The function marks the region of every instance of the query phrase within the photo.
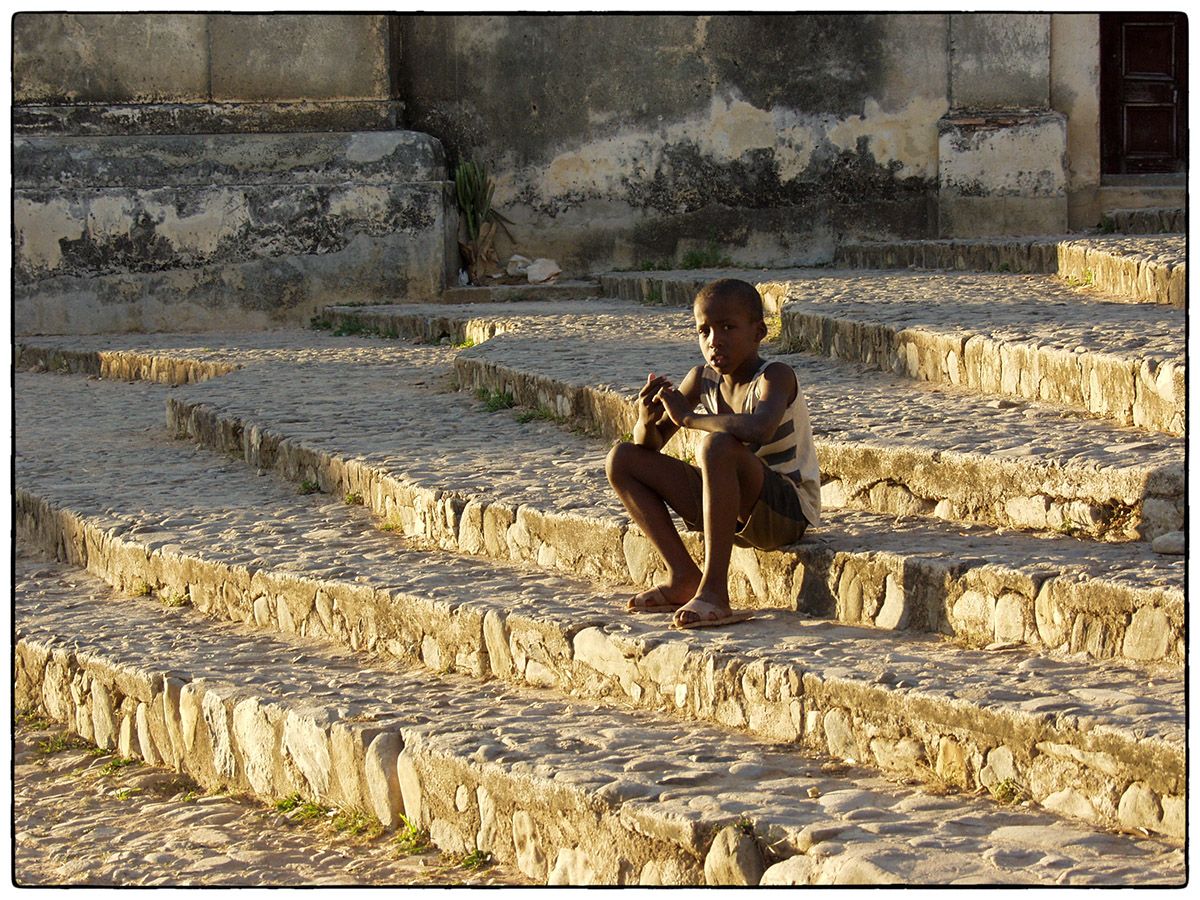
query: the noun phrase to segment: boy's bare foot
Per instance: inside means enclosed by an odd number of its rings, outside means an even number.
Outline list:
[[[673,626],[682,629],[690,629],[715,626],[744,621],[752,617],[753,612],[748,610],[731,611],[728,599],[704,594],[698,594],[677,610],[673,618]]]
[[[679,610],[694,595],[699,583],[698,572],[695,580],[669,581],[633,596],[626,605],[629,612],[658,612]]]

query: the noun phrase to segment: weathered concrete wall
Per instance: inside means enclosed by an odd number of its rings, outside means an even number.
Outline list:
[[[351,301],[437,297],[456,261],[446,256],[447,208],[444,155],[437,141],[424,134],[393,131],[338,134],[103,137],[27,137],[14,140],[14,309],[17,334],[256,327],[304,321],[334,296]]]
[[[390,16],[381,15],[84,14],[22,13],[13,18],[13,86],[14,124],[18,133],[116,134],[288,130],[344,130],[397,127],[401,116],[393,85],[396,49]]]
[[[1051,106],[1066,115],[1069,125],[1067,136],[1069,225],[1072,230],[1099,225],[1103,212],[1100,199],[1100,102],[1099,87],[1100,73],[1099,18],[1093,14],[1054,14],[1051,19]]]
[[[452,160],[471,155],[491,162],[498,179],[497,202],[516,223],[513,231],[523,252],[556,257],[568,272],[675,259],[713,245],[724,255],[743,263],[807,263],[827,261],[842,234],[924,236],[936,229],[937,121],[947,110],[947,16],[929,15],[402,17],[401,90],[410,126],[440,137]]]

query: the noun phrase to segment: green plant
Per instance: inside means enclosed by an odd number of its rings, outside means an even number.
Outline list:
[[[339,810],[332,822],[334,829],[340,832],[372,840],[383,833],[383,825],[377,818],[360,809]]]
[[[354,491],[348,491],[344,497],[344,502],[348,505],[362,505],[364,501],[363,496],[360,492]]]
[[[1020,786],[1011,778],[1005,778],[990,788],[992,796],[997,802],[1006,805],[1010,805],[1021,799],[1023,792]]]
[[[477,870],[491,865],[493,861],[492,856],[489,852],[476,849],[462,858],[459,863],[462,868],[472,870]]]
[[[152,589],[150,585],[144,581],[140,580],[132,586],[130,593],[136,597],[147,597],[151,595]]]
[[[309,821],[326,815],[327,810],[314,802],[307,800],[298,793],[294,793],[276,802],[275,807],[279,812],[296,812],[292,818],[302,821]]]
[[[310,328],[314,330],[332,330],[333,326],[332,322],[323,316],[319,315],[315,315],[310,318]]]
[[[495,412],[504,409],[512,408],[515,404],[515,399],[511,393],[481,388],[476,391],[476,398],[484,402],[486,409],[490,412]]]
[[[753,837],[755,834],[755,827],[753,821],[744,815],[739,818],[735,824],[735,828],[742,833]]]
[[[536,420],[543,420],[556,422],[560,422],[561,418],[551,409],[543,405],[540,405],[534,409],[530,409],[524,410],[518,414],[516,418],[519,423],[524,424]]]
[[[619,441],[623,443],[633,441],[633,432],[623,432],[619,437]]]
[[[491,266],[498,267],[498,262],[493,245],[498,227],[503,227],[508,234],[507,225],[513,223],[492,207],[496,185],[488,173],[486,164],[465,160],[459,163],[454,172],[456,196],[466,240],[459,240],[460,250],[467,264],[468,275],[472,284],[480,284]]]
[[[386,532],[393,532],[399,530],[401,526],[396,522],[385,522],[379,526],[379,529]]]
[[[48,738],[38,742],[38,752],[44,755],[49,755],[79,746],[78,743],[65,733],[58,733]]]
[[[194,803],[201,795],[197,790],[187,790],[179,799],[181,803]]]
[[[1001,262],[997,268],[997,271],[1003,273],[1009,273],[1013,271],[1012,268],[1008,262]]]
[[[661,284],[656,282],[649,285],[645,299],[646,303],[652,305],[662,305],[663,301],[663,292]]]
[[[117,799],[122,801],[127,800],[137,794],[141,793],[141,789],[134,787],[123,787],[116,791],[113,796]]]
[[[454,349],[468,349],[476,345],[476,341],[471,338],[467,338],[462,341],[457,343],[453,343],[452,345]]]
[[[727,257],[722,256],[715,243],[711,243],[702,250],[693,249],[684,253],[681,262],[680,267],[684,269],[692,269],[733,266],[733,262]]]
[[[35,730],[43,730],[52,726],[53,722],[40,714],[32,708],[28,708],[17,713],[16,720],[17,725],[23,728]]]
[[[99,775],[104,776],[109,776],[114,774],[123,768],[140,765],[140,761],[134,758],[115,757],[100,768]]]
[[[318,484],[314,481],[305,479],[300,482],[299,489],[299,494],[306,495],[319,492],[320,488]]]
[[[400,815],[401,827],[391,841],[398,853],[407,854],[414,854],[422,852],[429,848],[429,835],[427,830],[422,828],[402,814]]]
[[[187,604],[189,600],[187,590],[178,592],[172,591],[164,591],[160,592],[159,597],[160,602],[165,606],[171,608],[181,607]]]

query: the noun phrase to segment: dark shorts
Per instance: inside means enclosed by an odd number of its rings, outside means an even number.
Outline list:
[[[771,550],[799,541],[805,532],[808,523],[803,513],[796,490],[791,481],[776,471],[764,465],[764,479],[761,493],[746,522],[739,521],[733,540],[737,546]],[[699,508],[703,509],[703,480],[699,469],[689,465],[689,486]],[[683,519],[689,530],[703,531],[702,524]]]

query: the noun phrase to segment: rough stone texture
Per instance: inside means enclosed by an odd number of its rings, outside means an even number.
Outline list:
[[[757,886],[765,870],[761,853],[752,834],[741,828],[735,826],[723,829],[717,833],[705,858],[704,869],[706,885]]]
[[[445,575],[441,558],[400,554],[388,535],[346,529],[362,513],[339,502],[320,504],[314,519],[311,503],[230,462],[153,436],[163,389],[152,385],[116,385],[46,376],[22,376],[18,398],[18,522],[20,534],[134,592],[141,584],[167,598],[185,588],[194,605],[216,617],[255,622],[254,601],[266,597],[264,625],[285,632],[323,634],[355,649],[375,650],[481,678],[483,645],[507,641],[516,681],[564,688],[751,730],[773,741],[797,741],[827,752],[830,740],[818,723],[834,709],[860,751],[870,744],[877,764],[913,775],[925,759],[938,759],[943,770],[973,787],[985,753],[1001,744],[1010,746],[1018,777],[1028,777],[1035,800],[1086,777],[1096,792],[1114,794],[1133,773],[1167,800],[1180,794],[1179,687],[1169,675],[1148,694],[1144,673],[1106,669],[1107,689],[1078,695],[1066,686],[1098,681],[1094,662],[1023,660],[912,641],[883,661],[858,628],[761,612],[757,627],[664,641],[654,617],[612,623],[613,599],[575,582],[523,581],[514,570],[483,561],[457,560],[453,592],[436,586]],[[519,448],[521,431],[512,420],[471,411],[471,400],[432,394],[441,408],[458,405],[455,427],[469,440],[474,417],[494,441],[503,436]],[[1115,653],[1111,624],[1095,617],[1096,585],[1082,595],[1091,606],[1080,639],[1100,652]],[[394,521],[397,515],[356,471],[327,459],[350,479],[326,481],[339,495],[358,490]],[[447,515],[466,508],[443,496],[419,520],[424,537],[452,534]],[[132,486],[119,472],[88,470],[87,459],[102,447],[146,476],[146,483]],[[359,359],[421,353],[420,380],[429,378],[429,353],[360,341],[345,344]],[[522,514],[508,519],[518,547],[550,516],[521,504]],[[1016,576],[981,568],[973,582],[1003,595],[1021,586]],[[187,747],[209,732],[191,711],[182,717]],[[144,513],[113,516],[110,498],[120,493]],[[565,486],[524,467],[543,497]],[[91,415],[50,414],[55,405],[85,400]],[[63,442],[59,429],[66,423],[92,429],[84,440]],[[574,636],[601,622],[579,644],[602,669],[575,658]],[[1098,822],[1115,816],[1116,795],[1091,807]],[[59,472],[80,470],[88,477],[75,486],[58,484]],[[566,463],[570,441],[560,432],[554,459]],[[318,395],[297,382],[309,409],[319,409]],[[47,492],[74,514],[37,499],[29,491]],[[1078,731],[1075,722],[1095,722],[1099,716],[1112,727]],[[364,581],[354,576],[375,571],[373,560],[386,560],[388,569]],[[332,601],[323,617],[313,581]],[[449,453],[439,455],[441,476],[453,475]],[[491,613],[504,616],[504,628],[483,627]],[[394,368],[386,373],[394,392],[405,382]],[[323,465],[296,478],[330,478]],[[284,348],[268,343],[267,358],[287,356]],[[416,391],[407,395],[409,415],[421,401]],[[473,600],[462,597],[463,584],[481,591]],[[210,488],[225,484],[236,504]],[[363,797],[360,784],[334,786]],[[596,567],[610,574],[623,557]],[[598,523],[579,518],[582,536]],[[550,431],[528,437],[545,447]],[[347,413],[341,380],[336,406]],[[109,403],[120,412],[107,418],[99,412]],[[312,763],[307,782],[321,789]],[[572,468],[565,475],[573,482],[584,470]],[[303,756],[320,765],[320,750]],[[620,554],[620,529],[610,543]],[[948,739],[962,747],[951,758]]]
[[[192,329],[239,323],[249,327],[301,321],[315,312],[320,299],[438,294],[454,261],[445,256],[445,234],[455,219],[446,209],[444,159],[436,140],[410,132],[360,132],[338,135],[230,135],[130,137],[27,137],[14,143],[14,259],[17,333]]]
[[[1186,209],[1179,207],[1148,207],[1129,209],[1113,209],[1105,214],[1105,224],[1113,231],[1125,234],[1144,234],[1183,233],[1186,229]]]
[[[1058,272],[1061,277],[1096,287],[1100,290],[1138,302],[1162,304],[1186,308],[1187,290],[1186,235],[1137,238],[1121,237],[1068,241],[1060,243],[1058,250]]]
[[[291,422],[280,435],[259,415],[239,406],[248,397],[246,385],[223,385],[220,403],[246,419],[222,421],[200,406],[174,406],[175,427],[301,480],[319,481],[335,494],[358,492],[370,507],[413,537],[436,540],[447,548],[645,583],[657,577],[658,561],[638,556],[646,541],[619,524],[621,512],[602,480],[604,445],[568,441],[552,425],[514,422],[507,415],[479,417],[472,400],[456,399],[454,425],[442,433],[426,431],[431,445],[413,445],[410,436],[399,440],[390,413],[377,418],[372,397],[394,393],[410,380],[428,383],[429,370],[418,351],[413,368],[379,369],[378,378],[366,378],[369,368],[352,363],[331,383],[339,386],[328,408],[317,402],[325,374],[306,365],[289,371],[267,387],[273,406],[297,404],[297,420],[316,423],[312,438],[305,438]],[[1074,649],[1118,654],[1130,614],[1145,604],[1163,608],[1172,632],[1165,659],[1181,659],[1183,559],[1153,555],[1139,548],[976,532],[915,519],[901,521],[836,510],[828,516],[829,532],[781,553],[735,552],[733,588],[736,603],[803,609],[853,622],[876,623],[889,590],[905,589],[908,628],[948,630],[986,645],[996,640],[995,601],[1007,594],[1002,630],[1013,620],[1012,604],[1020,603],[1029,641],[1055,647],[1082,640]],[[185,341],[165,342],[183,356],[223,363],[256,357],[273,367],[293,353],[275,336],[255,351],[241,339],[242,352],[185,350]],[[505,468],[486,452],[487,444],[502,439],[526,460],[547,459],[546,443],[577,453],[569,468],[563,459],[549,470],[563,477],[548,478],[529,466]],[[425,407],[442,418],[449,398],[420,389],[406,393],[404,407],[416,417]],[[1118,640],[1089,644],[1071,625],[1080,617],[1101,618]],[[347,456],[377,452],[387,446],[396,475],[348,461]],[[357,348],[343,340],[347,361],[373,359],[370,341]],[[344,389],[348,377],[359,379],[363,404],[347,406]],[[515,525],[517,508],[541,510]],[[426,466],[429,453],[443,461],[435,474]],[[344,418],[344,425],[318,423],[326,414]],[[586,505],[601,516],[580,519],[577,512]],[[445,512],[454,514],[456,533],[447,526]],[[463,425],[477,420],[480,438]],[[507,667],[503,657],[492,655],[492,666]],[[298,348],[321,339],[301,338]],[[299,442],[316,439],[311,451]]]
[[[512,826],[495,830],[494,856],[519,865],[531,879],[604,884],[663,881],[698,884],[719,827],[749,818],[777,861],[805,852],[816,883],[908,882],[933,884],[964,877],[1016,884],[1176,884],[1184,877],[1182,851],[1160,843],[1063,826],[1041,811],[1000,808],[971,797],[927,797],[860,771],[827,773],[818,758],[766,748],[742,737],[503,689],[432,679],[418,672],[373,667],[308,639],[264,637],[232,625],[214,623],[187,609],[165,610],[146,600],[110,598],[90,577],[51,564],[22,561],[18,577],[14,699],[19,707],[43,711],[49,685],[81,669],[117,697],[124,683],[164,684],[160,660],[170,656],[172,670],[201,706],[228,710],[252,697],[284,719],[298,711],[315,721],[371,722],[372,728],[401,735],[419,796],[419,813],[406,792],[406,808],[447,839],[472,847],[481,820],[470,800],[485,791],[497,817]],[[203,784],[251,790],[240,761],[246,748],[235,744],[232,776],[217,773],[209,717],[196,719],[197,736],[176,766]],[[622,780],[636,781],[642,792],[636,804],[616,799],[606,787]],[[294,792],[283,765],[275,791]],[[66,645],[57,668],[48,664],[55,644]],[[111,615],[114,601],[121,605],[120,622]],[[1038,861],[1050,845],[1055,858]],[[1072,866],[1065,878],[1059,859]]]

